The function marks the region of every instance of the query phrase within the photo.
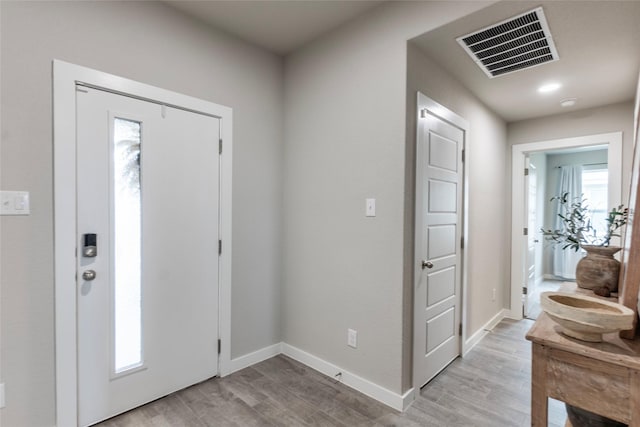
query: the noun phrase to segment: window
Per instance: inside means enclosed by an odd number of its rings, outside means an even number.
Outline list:
[[[582,188],[583,198],[586,199],[592,219],[592,224],[598,236],[602,236],[606,234],[607,225],[606,220],[608,209],[608,169],[603,169],[599,164],[596,168],[585,166],[582,173]]]

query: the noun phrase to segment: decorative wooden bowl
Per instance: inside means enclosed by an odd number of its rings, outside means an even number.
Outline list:
[[[602,342],[602,334],[631,329],[633,325],[634,312],[623,305],[589,296],[559,292],[543,292],[540,297],[543,310],[548,314],[550,318],[560,325],[564,334],[583,341],[594,342]]]

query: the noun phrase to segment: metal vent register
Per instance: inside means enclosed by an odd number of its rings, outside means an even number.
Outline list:
[[[482,70],[491,78],[499,76],[555,61],[559,59],[543,10],[540,7],[502,22],[456,39]]]

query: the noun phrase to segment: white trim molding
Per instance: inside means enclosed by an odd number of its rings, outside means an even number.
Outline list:
[[[287,356],[333,379],[337,373],[341,373],[341,382],[346,385],[398,411],[403,411],[414,401],[414,389],[412,388],[403,394],[398,394],[335,365],[320,358],[288,344],[282,342],[282,354]]]
[[[462,357],[464,357],[497,325],[504,319],[508,317],[509,311],[506,309],[502,309],[484,325],[480,328],[471,336],[464,342],[463,347],[462,353]]]
[[[56,422],[58,426],[73,427],[77,426],[78,401],[77,372],[76,264],[75,260],[76,244],[76,84],[81,83],[105,90],[179,107],[221,118],[221,137],[224,142],[224,149],[220,159],[220,237],[224,243],[224,250],[219,259],[219,337],[222,342],[222,351],[219,358],[219,372],[224,373],[231,364],[230,352],[231,328],[231,248],[232,132],[232,109],[227,107],[91,69],[57,60],[53,60],[53,67],[54,212],[55,350],[56,380]]]
[[[261,362],[277,355],[282,354],[282,349],[283,343],[276,343],[253,352],[230,360],[225,373],[221,373],[221,376],[226,376]]]
[[[525,227],[524,191],[525,185],[524,169],[526,156],[532,153],[562,149],[603,145],[608,147],[608,169],[609,173],[608,202],[610,208],[619,205],[622,200],[622,132],[609,133],[576,137],[512,145],[512,217],[511,240],[511,262],[510,313],[509,317],[515,319],[522,319],[522,289],[525,279],[526,253],[525,248],[526,237],[522,234]]]

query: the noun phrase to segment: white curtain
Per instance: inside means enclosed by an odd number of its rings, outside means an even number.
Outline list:
[[[560,175],[556,195],[561,195],[568,192],[568,200],[570,204],[577,198],[582,197],[582,165],[560,166]],[[575,272],[576,264],[584,255],[582,249],[577,252],[568,248],[563,250],[561,246],[556,246],[554,250],[553,265],[554,275],[565,279],[576,280]],[[554,229],[563,229],[562,219],[556,215],[554,218]],[[562,205],[556,201],[556,214],[563,213]]]

